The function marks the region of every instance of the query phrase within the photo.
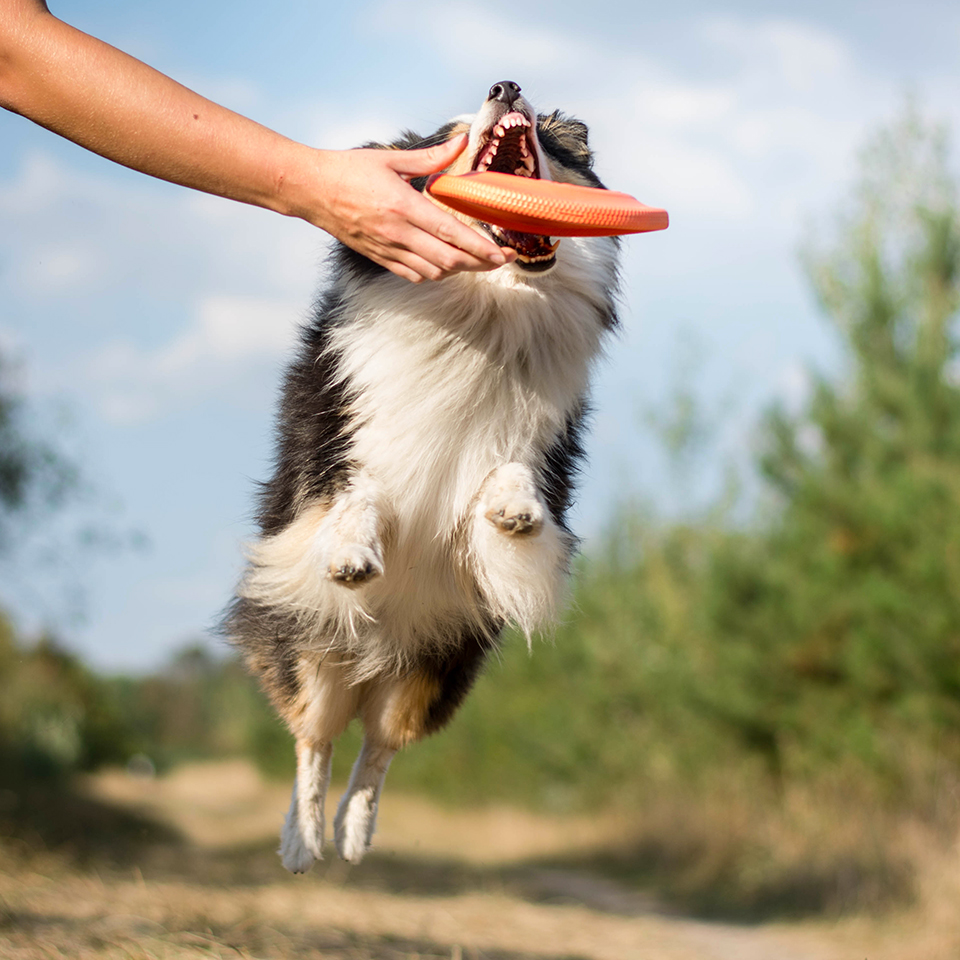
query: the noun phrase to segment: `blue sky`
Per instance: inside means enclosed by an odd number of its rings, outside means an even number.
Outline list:
[[[431,2],[328,4],[293,0],[281,9],[244,2],[112,4],[53,0],[53,12],[220,102],[305,143],[338,148],[412,128],[427,132],[452,115],[476,109],[493,81],[514,78],[538,109],[564,108],[589,123],[600,174],[609,186],[671,211],[670,231],[625,240],[623,335],[596,376],[596,425],[576,524],[589,537],[603,527],[617,498],[629,491],[671,493],[637,411],[667,394],[680,358],[695,353],[697,386],[709,409],[735,398],[722,432],[726,454],[744,457],[757,412],[774,397],[798,402],[808,366],[835,366],[836,350],[814,307],[796,260],[801,238],[825,223],[849,184],[858,147],[870,130],[897,114],[909,92],[928,114],[960,130],[960,7],[955,3],[552,3],[549,7]],[[72,556],[66,575],[22,565],[0,594],[28,630],[51,621],[71,645],[105,669],[147,669],[209,626],[230,594],[249,524],[254,483],[268,473],[272,411],[284,358],[317,286],[326,240],[306,224],[160,183],[110,164],[11,114],[0,115],[0,350],[17,361],[24,392],[46,426],[54,425],[82,463],[95,494],[93,509],[111,529],[143,533],[144,549]],[[83,589],[85,616],[73,619],[62,596],[65,582]]]

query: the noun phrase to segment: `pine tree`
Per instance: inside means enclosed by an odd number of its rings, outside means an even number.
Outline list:
[[[839,335],[848,368],[840,379],[814,376],[809,400],[799,414],[778,407],[767,417],[761,470],[776,498],[774,515],[752,536],[731,539],[713,558],[710,596],[715,672],[707,699],[715,711],[764,751],[775,767],[852,755],[902,781],[912,760],[903,746],[926,744],[931,753],[960,746],[960,374],[956,325],[960,295],[960,214],[943,131],[927,128],[913,111],[875,137],[862,156],[860,183],[831,243],[807,251],[805,265],[823,310]]]

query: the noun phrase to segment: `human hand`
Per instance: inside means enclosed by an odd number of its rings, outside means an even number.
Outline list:
[[[443,210],[407,184],[410,179],[444,170],[462,151],[468,142],[465,134],[434,147],[420,150],[365,149],[345,151],[318,151],[325,202],[321,210],[309,208],[298,214],[360,253],[409,281],[438,280],[462,270],[480,271],[493,269],[516,260],[516,251],[501,247]]]

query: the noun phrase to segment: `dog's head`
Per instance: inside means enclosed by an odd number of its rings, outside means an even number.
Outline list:
[[[592,153],[589,147],[586,125],[559,112],[538,116],[514,81],[502,81],[493,85],[475,117],[458,119],[446,125],[425,141],[411,138],[401,146],[412,148],[439,143],[465,132],[469,133],[468,146],[446,172],[456,175],[476,170],[486,170],[524,177],[545,179],[591,186],[603,186],[592,170]],[[539,235],[508,230],[455,213],[460,218],[487,232],[499,245],[514,248],[518,254],[517,267],[528,272],[548,271],[556,264],[556,252],[560,241]],[[418,178],[413,184],[422,190],[427,178]]]

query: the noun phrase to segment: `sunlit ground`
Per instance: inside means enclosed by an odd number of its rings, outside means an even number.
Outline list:
[[[63,957],[120,958],[354,958],[360,960],[467,958],[514,960],[533,957],[668,960],[828,960],[863,956],[875,960],[938,960],[956,956],[960,935],[955,905],[960,886],[957,854],[926,865],[919,904],[891,916],[745,926],[700,920],[667,913],[648,893],[583,864],[604,862],[584,855],[614,849],[627,826],[620,818],[539,816],[502,807],[480,811],[446,810],[412,797],[386,793],[375,852],[358,868],[330,859],[302,878],[284,873],[274,852],[277,831],[287,800],[287,784],[265,783],[245,761],[183,766],[164,778],[146,779],[111,770],[86,780],[71,815],[78,818],[76,837],[51,851],[40,836],[4,841],[0,863],[0,955],[11,960]]]

